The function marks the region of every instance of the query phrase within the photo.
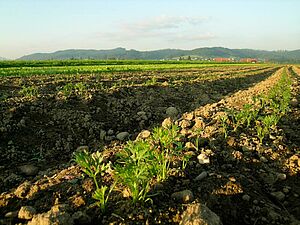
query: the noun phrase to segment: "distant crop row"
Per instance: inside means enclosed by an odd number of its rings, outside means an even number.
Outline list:
[[[63,74],[67,75],[86,74],[95,74],[103,72],[108,72],[131,71],[146,71],[159,70],[182,69],[193,68],[212,67],[228,65],[250,65],[248,64],[229,64],[195,63],[189,62],[181,63],[183,62],[175,63],[159,63],[158,62],[139,64],[127,63],[129,64],[106,64],[86,65],[82,65],[78,66],[76,65],[58,66],[55,64],[48,66],[42,66],[38,67],[32,66],[31,67],[20,64],[13,67],[4,66],[0,64],[0,76],[21,76],[44,75],[50,75]]]
[[[76,96],[80,98],[84,98],[87,97],[90,90],[104,92],[122,87],[137,86],[156,86],[163,85],[174,86],[181,85],[184,83],[196,83],[210,80],[234,78],[238,78],[272,74],[277,68],[262,67],[260,68],[255,68],[243,70],[239,70],[229,73],[226,71],[205,74],[187,75],[178,74],[168,75],[171,77],[166,77],[167,84],[161,82],[161,75],[141,76],[133,77],[130,79],[123,78],[117,75],[112,76],[107,74],[103,76],[99,75],[92,79],[93,83],[89,79],[83,80],[76,76],[67,76],[57,75],[53,81],[57,84],[56,89],[56,94],[66,99]],[[18,92],[20,96],[29,97],[36,97],[40,94],[44,93],[43,88],[45,85],[42,80],[38,80],[38,83],[23,83],[21,79],[18,84],[21,88]],[[8,96],[2,96],[1,100],[6,100]]]
[[[240,63],[232,62],[218,62],[196,61],[186,60],[180,61],[170,60],[170,61],[148,60],[47,60],[43,61],[0,61],[0,68],[24,67],[48,67],[75,66],[87,66],[110,65],[143,65],[164,64],[238,64]]]

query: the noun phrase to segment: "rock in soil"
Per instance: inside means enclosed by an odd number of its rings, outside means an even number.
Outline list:
[[[72,216],[73,222],[76,224],[90,224],[91,222],[91,218],[85,213],[81,211],[79,211],[75,212]]]
[[[204,171],[198,175],[194,180],[194,181],[198,181],[202,180],[209,175],[208,174],[206,171]]]
[[[297,107],[298,105],[298,100],[295,98],[293,98],[290,102],[290,103],[293,107]]]
[[[205,122],[201,119],[203,118],[200,118],[196,117],[195,120],[195,125],[193,127],[194,130],[200,129],[204,129],[205,125]]]
[[[32,218],[36,213],[36,209],[30,206],[22,206],[18,213],[18,218],[20,219],[24,219],[28,220],[32,219]]]
[[[213,212],[206,206],[202,204],[196,203],[198,204],[190,204],[184,212],[182,216],[182,221],[181,219],[180,225],[222,225],[222,223],[219,216],[217,215]]]
[[[100,140],[104,140],[106,135],[106,131],[104,130],[100,130]]]
[[[245,201],[250,201],[250,198],[252,198],[248,195],[246,194],[242,196],[242,199]]]
[[[273,192],[270,194],[278,200],[278,201],[282,201],[285,197],[285,194],[283,192],[279,191],[277,192]]]
[[[35,176],[38,172],[39,171],[38,167],[34,166],[35,165],[27,164],[29,165],[24,165],[19,167],[21,173],[28,176]]]
[[[193,201],[194,200],[194,196],[192,192],[189,190],[184,190],[182,191],[173,193],[171,196],[171,198],[181,203],[188,203]]]
[[[8,212],[3,216],[6,218],[17,218],[18,216],[18,211],[10,211],[12,212]]]
[[[191,142],[186,142],[185,147],[188,149],[196,149],[195,145]]]
[[[179,126],[184,129],[185,128],[187,128],[191,126],[191,122],[188,120],[184,120],[186,119],[183,120],[179,122]]]
[[[173,107],[168,107],[166,110],[166,112],[167,116],[173,118],[177,117],[178,113],[178,112],[177,108]]]
[[[201,153],[200,156],[199,154],[197,158],[200,164],[209,164],[210,162],[209,157],[205,154]]]
[[[281,180],[286,180],[286,176],[287,178],[286,174],[282,173],[278,173],[277,176],[278,179]]]
[[[190,121],[192,121],[194,117],[193,113],[186,113],[182,116],[184,120],[185,119]]]
[[[72,225],[74,224],[72,219],[69,213],[65,212],[65,210],[63,206],[57,205],[59,206],[53,206],[48,212],[40,214],[34,215],[31,221],[28,222],[28,225]]]
[[[129,133],[127,132],[120,132],[120,133],[116,135],[118,136],[116,136],[118,140],[122,141],[126,139],[129,135]]]
[[[21,198],[25,198],[31,187],[31,183],[28,181],[26,181],[20,185],[15,191],[14,193],[17,197]]]
[[[89,147],[87,146],[80,146],[76,149],[76,153],[78,151],[84,151],[84,150],[88,151],[89,149]]]

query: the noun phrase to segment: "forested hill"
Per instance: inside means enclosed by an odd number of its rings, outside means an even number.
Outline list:
[[[136,59],[153,60],[172,59],[176,59],[180,57],[188,57],[186,56],[198,57],[199,59],[220,57],[227,58],[256,58],[258,59],[276,62],[288,62],[293,63],[300,62],[300,50],[288,51],[270,51],[247,49],[231,49],[220,47],[214,47],[210,48],[199,48],[191,50],[170,49],[166,49],[150,51],[146,51],[128,50],[124,48],[117,48],[109,50],[84,50],[74,49],[58,51],[51,53],[37,53],[24,56],[19,58],[18,60],[49,60],[78,59]]]

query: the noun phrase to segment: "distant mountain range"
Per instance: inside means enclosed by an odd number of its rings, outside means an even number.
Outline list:
[[[267,51],[263,50],[243,49],[231,49],[220,47],[212,47],[210,48],[199,48],[191,50],[169,49],[156,50],[152,51],[147,51],[127,50],[124,48],[118,48],[107,50],[84,50],[74,49],[58,51],[51,53],[37,53],[28,55],[18,58],[18,60],[53,60],[76,59],[135,59],[154,60],[173,59],[177,59],[180,57],[184,58],[190,56],[195,57],[200,59],[221,57],[226,58],[256,58],[261,60],[265,60],[273,62],[277,62],[300,63],[300,50],[286,51]]]
[[[0,57],[0,61],[9,60],[3,57]]]

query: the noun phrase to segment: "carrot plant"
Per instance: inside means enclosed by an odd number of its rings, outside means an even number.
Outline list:
[[[76,163],[78,163],[82,170],[86,174],[93,179],[96,189],[92,197],[99,202],[97,202],[102,212],[105,212],[107,204],[110,194],[114,187],[114,184],[109,187],[104,185],[99,186],[99,179],[101,183],[102,183],[100,179],[102,178],[109,167],[109,165],[103,162],[104,158],[101,153],[97,151],[97,152],[91,154],[86,150],[82,151],[79,151],[74,153],[74,159]]]
[[[228,116],[226,115],[224,115],[219,118],[219,119],[221,123],[222,131],[224,134],[224,138],[227,139],[228,135]]]
[[[153,165],[154,165],[157,178],[157,181],[163,181],[167,179],[170,168],[170,163],[174,156],[178,156],[182,151],[184,147],[183,146],[182,142],[180,142],[179,127],[175,125],[172,125],[172,126],[168,128],[158,127],[153,129],[153,133],[152,138],[155,148],[156,148],[154,152],[155,160]],[[182,159],[185,164],[188,159],[183,157]]]
[[[129,141],[118,155],[119,159],[117,164],[115,166],[115,174],[118,182],[127,187],[132,198],[132,203],[143,202],[150,200],[148,193],[150,189],[150,184],[155,178],[157,182],[165,181],[168,177],[170,169],[170,165],[173,158],[181,153],[184,148],[182,142],[180,142],[179,128],[173,124],[171,127],[167,128],[158,127],[153,129],[152,137],[148,140],[143,140]],[[181,156],[184,168],[186,166],[189,158],[188,156]]]
[[[271,132],[275,127],[279,121],[280,117],[279,116],[275,114],[270,114],[272,115],[267,115],[258,119],[261,121],[258,121],[256,127],[257,135],[260,141],[261,144],[266,135],[270,134]]]
[[[149,143],[143,140],[139,140],[135,142],[129,141],[122,151],[118,155],[119,158],[118,163],[115,167],[115,172],[117,179],[117,181],[127,187],[129,191],[132,198],[132,202],[135,204],[139,201],[143,202],[149,200],[147,194],[150,189],[150,184],[152,179],[154,175],[154,172],[152,167],[152,163],[154,159],[153,152],[151,151],[151,147]]]

